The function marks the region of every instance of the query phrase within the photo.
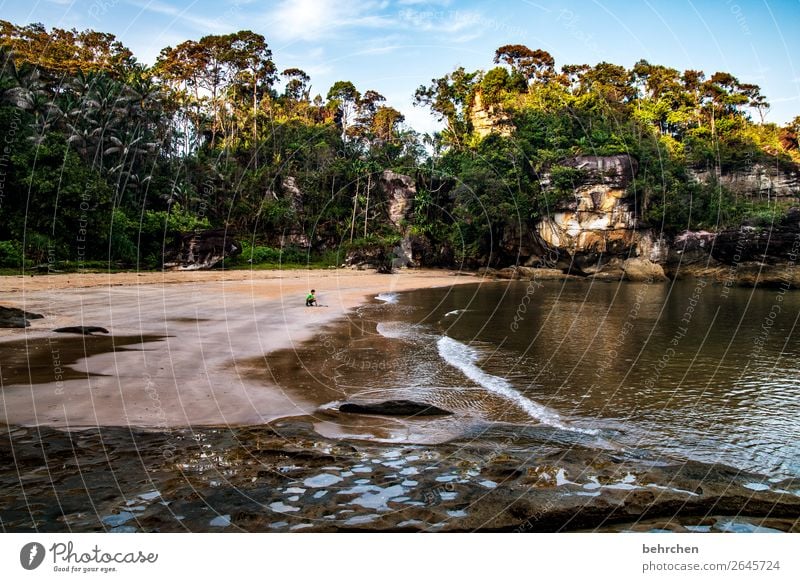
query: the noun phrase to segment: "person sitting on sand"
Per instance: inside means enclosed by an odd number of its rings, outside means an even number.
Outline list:
[[[315,296],[315,291],[316,290],[312,289],[306,298],[306,306],[314,306],[317,304],[317,300]]]

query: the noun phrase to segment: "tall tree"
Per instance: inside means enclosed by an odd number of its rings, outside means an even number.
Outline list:
[[[341,132],[342,140],[346,142],[348,131],[354,122],[361,96],[351,81],[337,81],[329,90],[327,96],[329,106],[336,111],[334,119]]]
[[[429,86],[419,86],[414,95],[414,104],[418,106],[427,106],[443,121],[447,122],[447,129],[444,136],[450,144],[460,145],[469,128],[467,116],[476,82],[477,72],[468,73],[462,66],[451,73],[441,78],[433,79]]]
[[[540,49],[532,50],[524,45],[516,44],[500,46],[495,52],[494,63],[504,62],[511,66],[514,71],[520,73],[528,83],[534,80],[545,82],[552,78],[555,72],[555,60],[547,51]]]

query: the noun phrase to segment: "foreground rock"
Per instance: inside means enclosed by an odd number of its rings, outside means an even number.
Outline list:
[[[29,319],[40,319],[44,317],[43,315],[29,312],[19,309],[0,306],[0,328],[26,328],[30,326]]]
[[[340,412],[360,414],[388,415],[393,416],[426,416],[451,415],[452,412],[432,405],[406,400],[388,400],[388,401],[369,403],[343,403],[339,408]]]
[[[44,427],[0,427],[0,514],[5,532],[114,531],[118,532],[237,531],[566,531],[629,530],[651,525],[646,531],[756,531],[760,528],[799,531],[800,485],[794,480],[771,484],[764,476],[725,467],[660,457],[635,450],[623,452],[598,447],[594,437],[541,427],[475,425],[474,433],[443,445],[408,444],[322,438],[313,431],[314,418],[285,420],[250,428],[223,427],[162,432],[109,427],[65,433]]]
[[[84,335],[91,335],[95,333],[100,333],[107,334],[110,332],[105,328],[97,326],[70,326],[55,329],[52,331],[59,333],[66,333]]]

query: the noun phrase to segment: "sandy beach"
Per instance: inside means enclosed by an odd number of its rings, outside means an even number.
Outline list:
[[[43,319],[32,320],[29,329],[0,329],[2,392],[0,421],[11,424],[74,428],[94,426],[130,426],[159,428],[212,425],[247,425],[310,412],[316,405],[285,394],[272,383],[268,373],[254,374],[239,364],[312,338],[315,332],[378,294],[427,287],[437,287],[477,282],[475,277],[442,270],[404,271],[390,276],[355,270],[288,270],[269,271],[67,274],[0,278],[0,304],[44,315]],[[54,333],[53,329],[66,326],[99,326],[109,329],[110,336],[91,337]],[[304,295],[315,287],[321,308],[305,308]]]

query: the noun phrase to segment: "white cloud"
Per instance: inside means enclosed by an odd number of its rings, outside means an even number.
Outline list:
[[[423,5],[421,4],[430,5],[434,5],[447,6],[451,4],[453,0],[399,0],[398,3],[400,5]]]
[[[163,15],[173,17],[174,21],[187,25],[191,28],[204,34],[227,32],[231,31],[234,27],[232,23],[226,21],[225,14],[219,15],[222,17],[217,19],[205,18],[197,15],[197,12],[192,10],[192,4],[184,8],[178,8],[167,3],[156,0],[126,0],[129,4],[138,8],[144,11]]]
[[[267,30],[271,36],[275,36],[283,40],[296,40],[313,41],[325,39],[344,29],[351,28],[386,28],[393,25],[393,21],[379,12],[387,7],[385,3],[373,2],[360,2],[348,3],[335,0],[284,0],[275,10],[268,14]]]
[[[406,8],[397,12],[400,23],[409,31],[421,33],[433,33],[447,36],[448,42],[466,42],[482,36],[486,29],[498,26],[494,20],[486,18],[482,13],[472,10],[422,10]]]

